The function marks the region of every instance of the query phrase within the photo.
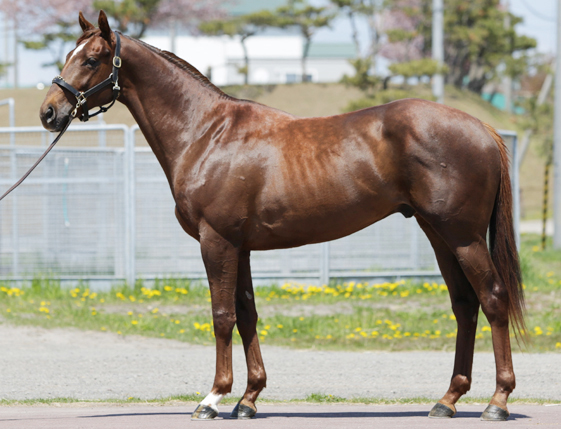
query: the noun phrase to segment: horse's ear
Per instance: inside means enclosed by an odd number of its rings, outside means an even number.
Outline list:
[[[82,27],[83,32],[85,32],[94,28],[93,24],[86,20],[81,11],[79,13],[79,22],[81,29]]]
[[[101,36],[107,40],[107,41],[111,41],[111,35],[112,31],[109,25],[108,21],[107,16],[103,10],[100,10],[99,14],[98,23],[99,28],[101,31]]]

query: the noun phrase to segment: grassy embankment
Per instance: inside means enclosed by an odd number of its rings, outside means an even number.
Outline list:
[[[379,284],[353,283],[334,283],[324,287],[293,284],[255,288],[256,302],[260,316],[258,331],[261,343],[301,348],[358,350],[455,350],[456,322],[450,307],[446,286],[439,284],[398,282]],[[112,332],[121,335],[139,335],[170,338],[197,344],[214,344],[208,288],[180,279],[163,279],[149,289],[139,282],[133,287],[116,285],[108,292],[92,292],[86,282],[70,290],[62,288],[58,281],[50,279],[36,279],[18,289],[7,283],[0,284],[0,315],[6,324],[33,325],[49,328],[65,327]],[[526,236],[522,253],[528,309],[527,319],[530,341],[523,351],[561,351],[561,251],[537,251],[538,237]],[[491,350],[491,329],[481,313],[477,333],[476,350]],[[235,329],[233,343],[241,345],[241,338]]]

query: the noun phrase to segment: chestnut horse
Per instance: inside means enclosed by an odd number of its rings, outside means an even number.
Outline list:
[[[84,93],[101,82],[119,67],[118,86],[108,87],[89,97],[90,107],[110,103],[116,90],[120,93],[119,101],[130,110],[167,176],[175,204],[175,215],[186,233],[199,241],[210,287],[216,346],[216,370],[213,388],[191,416],[195,419],[213,419],[217,414],[217,405],[232,387],[232,331],[236,324],[243,341],[248,371],[247,389],[231,415],[236,418],[250,418],[256,414],[255,401],[267,382],[256,330],[257,317],[250,268],[250,251],[286,248],[337,239],[355,232],[394,213],[415,217],[431,242],[448,289],[458,326],[455,362],[450,387],[430,413],[430,417],[452,417],[457,400],[470,389],[475,335],[480,304],[491,326],[496,366],[496,391],[481,418],[500,421],[508,418],[507,400],[515,385],[508,328],[524,329],[524,307],[520,270],[513,231],[511,190],[505,144],[495,130],[470,115],[444,105],[417,99],[405,99],[351,113],[319,118],[301,118],[251,101],[239,100],[224,94],[197,70],[177,56],[111,31],[105,13],[100,12],[97,29],[80,14],[79,20],[83,33],[67,60],[60,77],[48,92],[39,114],[46,130],[60,131],[75,114],[85,116],[84,107],[73,93],[60,85],[62,81]]]

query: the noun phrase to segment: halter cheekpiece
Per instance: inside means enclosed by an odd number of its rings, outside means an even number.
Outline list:
[[[113,69],[109,77],[95,86],[83,92],[76,89],[64,80],[60,75],[53,78],[52,83],[57,85],[69,91],[76,97],[77,103],[74,109],[71,113],[72,118],[76,117],[78,109],[82,107],[82,114],[79,121],[85,122],[88,121],[90,117],[96,116],[109,110],[115,103],[120,93],[120,88],[118,84],[118,72],[122,64],[120,53],[121,44],[119,32],[115,31],[116,40],[115,55],[112,61]],[[87,98],[94,94],[103,90],[108,86],[112,86],[113,94],[113,98],[111,102],[107,107],[103,106],[100,106],[99,110],[91,114],[90,115],[87,103]]]

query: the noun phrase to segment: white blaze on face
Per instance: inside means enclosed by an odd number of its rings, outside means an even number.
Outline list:
[[[87,42],[84,42],[84,43],[75,48],[72,55],[70,59],[71,59],[81,51],[84,47]]]
[[[200,404],[204,406],[209,406],[215,410],[216,411],[218,411],[217,405],[219,404],[222,399],[223,399],[224,395],[220,394],[215,394],[211,392],[202,400]]]

